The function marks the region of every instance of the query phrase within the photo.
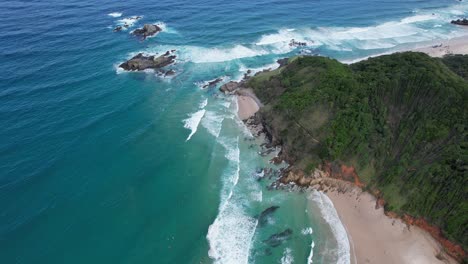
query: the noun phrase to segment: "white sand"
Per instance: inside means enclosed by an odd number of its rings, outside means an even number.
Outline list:
[[[441,253],[446,260],[440,260],[435,256],[441,252],[441,247],[436,240],[431,237],[428,233],[416,226],[407,227],[401,220],[388,217],[383,213],[383,208],[375,209],[376,199],[369,193],[354,189],[354,191],[346,193],[339,193],[335,191],[329,191],[327,194],[332,201],[337,211],[342,222],[347,230],[352,250],[351,263],[372,263],[385,264],[396,263],[403,264],[407,263],[416,264],[430,264],[455,263],[457,262],[444,253]]]
[[[245,120],[252,116],[259,110],[259,106],[253,98],[249,96],[242,95],[238,95],[237,97],[238,103],[238,113],[239,117],[241,120]]]

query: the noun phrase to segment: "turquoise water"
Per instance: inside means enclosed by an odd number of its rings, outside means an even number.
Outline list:
[[[247,69],[274,68],[276,59],[301,53],[324,55],[347,61],[424,43],[468,34],[466,30],[446,23],[451,19],[468,15],[467,2],[433,0],[429,1],[338,1],[184,1],[54,1],[4,1],[0,10],[1,37],[0,94],[0,263],[289,263],[306,263],[310,257],[314,263],[338,263],[347,254],[336,218],[324,197],[317,194],[268,190],[269,180],[256,181],[255,171],[270,164],[257,153],[259,149],[236,116],[236,102],[219,94],[216,88],[200,89],[202,83],[222,76],[225,81],[239,79]],[[137,52],[160,53],[170,49],[177,49],[176,77],[169,79],[161,78],[152,73],[125,73],[117,70],[117,65]],[[144,16],[133,28],[149,22],[163,23],[164,32],[143,42],[131,37],[128,30],[114,34],[111,30],[125,18],[137,15]],[[275,248],[263,242],[272,235],[290,228],[292,236]],[[256,217],[269,206],[279,206],[264,226],[260,226]],[[287,45],[292,38],[308,42],[309,46],[301,51]]]

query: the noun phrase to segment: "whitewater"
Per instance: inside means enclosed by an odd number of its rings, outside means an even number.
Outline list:
[[[331,202],[323,194],[291,188],[277,190],[270,187],[278,176],[278,170],[288,164],[274,165],[269,162],[280,149],[263,156],[266,147],[263,141],[252,134],[239,118],[236,97],[219,92],[220,85],[268,69],[273,70],[279,68],[278,59],[299,55],[322,55],[349,62],[381,54],[437,43],[446,39],[468,35],[467,30],[450,24],[449,20],[468,15],[468,3],[450,0],[358,1],[329,0],[326,4],[319,1],[153,1],[143,0],[113,1],[6,1],[0,10],[2,57],[0,76],[3,86],[0,90],[0,205],[0,262],[5,263],[86,263],[328,263],[349,263],[349,242]],[[166,69],[175,71],[175,76],[164,76],[156,71],[126,72],[117,66],[139,53],[160,55],[175,49],[176,61]],[[130,33],[148,23],[160,26],[163,31],[143,41]],[[292,39],[307,45],[298,47],[290,45]],[[221,82],[210,86],[218,77]]]

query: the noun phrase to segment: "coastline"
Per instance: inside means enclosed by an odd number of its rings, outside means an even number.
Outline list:
[[[383,264],[398,263],[432,263],[436,264],[445,263],[458,263],[454,259],[444,252],[443,247],[428,233],[424,230],[416,226],[409,226],[400,219],[396,218],[391,218],[386,215],[382,207],[376,209],[376,199],[373,195],[354,186],[350,186],[348,190],[329,190],[325,193],[333,203],[342,223],[347,231],[348,238],[350,242],[351,252],[351,263],[379,263]]]
[[[293,180],[286,180],[281,183],[292,182],[301,187],[312,187],[322,192],[330,198],[348,235],[351,251],[350,263],[433,263],[437,264],[444,263],[459,263],[454,257],[453,244],[437,233],[431,232],[430,227],[426,229],[424,225],[419,225],[416,221],[398,217],[384,211],[383,207],[378,205],[380,201],[371,193],[363,190],[351,182],[331,178],[322,172],[322,178],[306,182],[300,182],[305,178],[297,178]],[[468,36],[464,36],[430,43],[425,46],[404,50],[394,51],[398,52],[411,51],[425,53],[433,57],[441,57],[452,54],[468,54]],[[238,104],[238,116],[244,121],[253,116],[262,107],[261,103],[252,91],[242,88],[235,92]]]
[[[432,42],[430,45],[423,47],[416,48],[408,50],[409,51],[423,52],[433,57],[442,57],[446,55],[455,54],[468,54],[468,36],[461,36],[463,37],[458,37],[446,40]]]

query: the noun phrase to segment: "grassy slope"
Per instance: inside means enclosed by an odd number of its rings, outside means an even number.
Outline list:
[[[463,77],[467,77],[464,66],[468,61],[468,56],[448,58],[437,60],[423,54],[409,52],[378,57],[348,66],[324,57],[300,57],[291,59],[287,66],[273,72],[257,75],[248,82],[265,105],[261,112],[262,117],[274,136],[283,146],[287,158],[306,171],[311,170],[323,161],[339,161],[355,166],[359,174],[371,187],[375,186],[382,191],[389,210],[423,217],[440,226],[449,238],[459,242],[466,248],[468,244],[468,230],[467,121],[467,102],[468,82],[450,70],[444,63]]]

